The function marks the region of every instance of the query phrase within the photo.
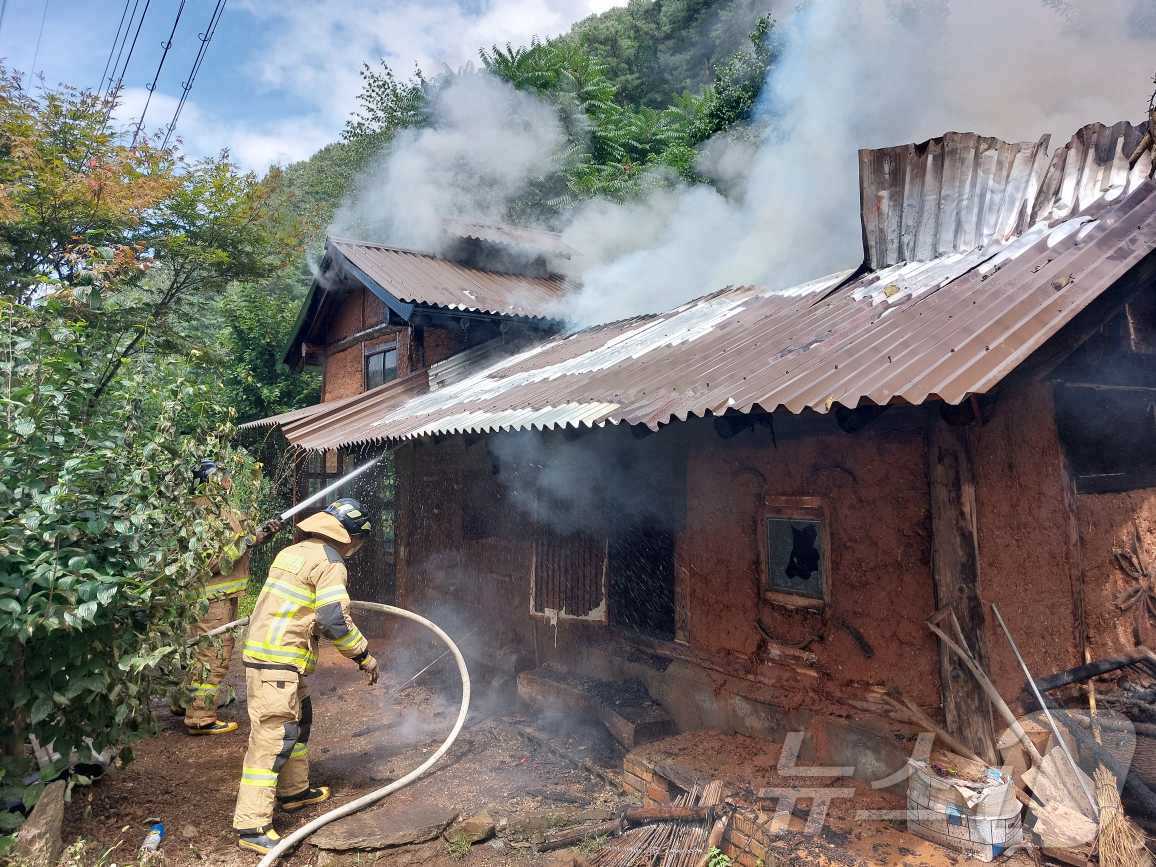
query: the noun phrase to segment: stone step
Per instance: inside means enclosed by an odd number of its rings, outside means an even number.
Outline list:
[[[649,694],[639,680],[609,681],[571,674],[550,667],[536,669],[518,674],[518,695],[527,704],[543,712],[561,712],[600,721],[615,740],[627,750],[675,734],[677,730],[674,720]]]

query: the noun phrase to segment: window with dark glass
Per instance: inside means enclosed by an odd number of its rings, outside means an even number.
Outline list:
[[[771,509],[763,514],[760,544],[763,566],[764,595],[768,600],[806,607],[820,607],[828,598],[829,590],[828,561],[828,539],[825,517],[820,509],[806,508],[798,511]]]
[[[397,377],[397,348],[395,344],[368,352],[365,356],[365,388],[371,389],[381,385]]]

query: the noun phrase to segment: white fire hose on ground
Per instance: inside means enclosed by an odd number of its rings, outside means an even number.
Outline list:
[[[422,625],[435,634],[446,646],[455,659],[462,682],[462,696],[457,718],[449,734],[440,747],[419,766],[399,779],[325,813],[285,837],[262,858],[257,867],[270,867],[291,848],[325,825],[354,813],[377,802],[420,778],[447,753],[461,732],[468,714],[471,692],[471,684],[464,658],[456,644],[440,627],[423,617],[408,610],[385,604],[353,600],[350,604],[352,608],[372,611],[395,615]],[[242,618],[197,637],[194,641],[246,624],[249,618]]]

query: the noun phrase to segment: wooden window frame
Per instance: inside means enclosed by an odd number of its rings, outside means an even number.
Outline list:
[[[394,339],[369,348],[365,343],[362,344],[363,352],[362,370],[363,376],[363,392],[396,380],[400,377],[400,350],[398,341]],[[371,357],[378,355],[384,355],[391,351],[395,353],[394,366],[394,375],[375,386],[369,386],[369,362]]]
[[[609,626],[608,571],[608,550],[609,538],[604,535],[600,537],[603,550],[601,582],[601,605],[584,615],[567,614],[560,610],[553,615],[545,611],[537,610],[536,601],[538,549],[541,540],[534,538],[530,564],[529,607],[530,618],[553,624],[555,615],[558,622],[582,622],[605,626]]]
[[[829,509],[823,499],[812,497],[766,497],[758,514],[757,541],[759,547],[760,583],[761,595],[766,602],[794,609],[822,610],[831,603],[831,553]],[[770,583],[767,523],[771,519],[800,519],[818,522],[821,565],[822,599],[771,589]]]
[[[318,491],[340,478],[343,473],[344,457],[340,450],[335,449],[320,453],[319,458],[321,469],[319,473],[308,468],[308,460],[311,455],[307,455],[297,471],[297,494],[296,501],[299,502],[309,496],[308,484],[312,479],[321,481]],[[334,469],[330,471],[331,455]],[[317,507],[324,508],[324,502]]]

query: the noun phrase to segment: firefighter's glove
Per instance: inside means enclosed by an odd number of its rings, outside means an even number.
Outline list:
[[[282,521],[278,518],[273,518],[262,524],[258,530],[256,536],[256,542],[260,544],[265,542],[269,539],[277,534],[282,529],[283,525]]]
[[[379,668],[377,660],[372,655],[367,653],[365,657],[359,663],[359,669],[368,674],[370,687],[374,685],[378,682],[379,674]]]

